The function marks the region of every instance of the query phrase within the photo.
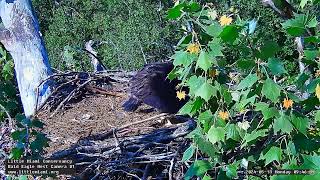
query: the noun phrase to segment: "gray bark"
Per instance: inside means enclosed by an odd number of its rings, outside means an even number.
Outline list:
[[[39,86],[42,81],[47,78],[52,72],[50,67],[46,50],[40,32],[38,21],[33,11],[31,0],[0,0],[0,15],[3,25],[0,29],[0,41],[11,55],[14,61],[17,81],[24,110],[26,116],[29,117],[33,115],[38,107],[47,99],[51,90],[52,82],[48,81]],[[37,89],[39,93],[39,97],[37,97]]]

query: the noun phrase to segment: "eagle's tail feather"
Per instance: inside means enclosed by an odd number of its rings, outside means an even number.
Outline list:
[[[136,98],[134,97],[130,97],[127,101],[123,103],[122,107],[123,107],[125,111],[134,111],[140,106],[142,102]]]

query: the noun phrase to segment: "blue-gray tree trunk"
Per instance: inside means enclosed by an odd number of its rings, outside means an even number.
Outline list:
[[[28,117],[32,116],[35,112],[37,107],[43,104],[50,94],[52,83],[48,81],[39,87],[39,97],[37,97],[37,89],[40,83],[52,73],[49,63],[47,54],[40,31],[38,21],[33,11],[31,0],[0,0],[0,17],[3,24],[0,28],[0,41],[9,52],[14,60],[16,76],[25,115]]]

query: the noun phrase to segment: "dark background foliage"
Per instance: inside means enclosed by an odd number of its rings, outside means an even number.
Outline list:
[[[95,1],[87,0],[62,0],[58,1],[46,0],[33,0],[33,4],[39,18],[42,32],[44,36],[52,66],[59,69],[90,70],[89,58],[81,49],[88,40],[94,40],[99,42],[95,49],[99,52],[99,56],[107,67],[113,69],[135,69],[139,68],[146,62],[151,62],[165,60],[173,54],[174,46],[178,41],[180,25],[165,20],[166,10],[173,5],[171,0],[154,1],[152,0],[130,0],[126,1],[108,0],[99,0]],[[258,41],[264,42],[267,40],[278,42],[281,47],[283,47],[279,53],[281,58],[289,58],[295,54],[290,46],[293,45],[292,41],[285,36],[283,31],[280,26],[281,19],[274,14],[271,10],[262,6],[260,0],[249,1],[243,0],[237,0],[233,1],[227,0],[207,0],[201,2],[206,3],[206,2],[213,3],[219,15],[226,14],[232,14],[229,10],[232,7],[238,11],[235,15],[239,14],[242,19],[247,20],[255,18],[259,18],[258,26],[256,35]],[[238,51],[230,51],[229,58],[236,59]]]
[[[87,0],[63,0],[59,1],[45,0],[34,0],[33,4],[40,21],[41,28],[46,44],[48,50],[51,63],[54,68],[63,69],[89,70],[90,68],[88,56],[80,50],[88,40],[94,40],[99,42],[95,49],[99,52],[99,56],[108,68],[112,68],[135,69],[142,66],[145,62],[151,62],[164,60],[173,53],[173,47],[178,36],[175,31],[175,24],[170,23],[164,19],[165,12],[162,8],[167,8],[168,3],[164,3],[159,1],[145,0],[129,0],[125,1],[111,0],[99,0],[95,1]]]

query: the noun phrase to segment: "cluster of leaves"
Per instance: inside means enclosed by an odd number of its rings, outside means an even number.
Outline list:
[[[306,13],[295,14],[293,18],[278,24],[291,42],[289,45],[264,39],[255,35],[259,28],[262,19],[254,19],[244,20],[230,12],[226,14],[220,14],[211,3],[201,5],[194,1],[177,1],[168,12],[168,18],[193,23],[193,31],[187,34],[180,40],[178,49],[172,57],[175,68],[168,76],[169,79],[177,78],[182,81],[181,86],[188,87],[188,93],[178,91],[179,99],[184,94],[188,94],[190,100],[182,108],[179,113],[183,115],[188,115],[198,120],[198,127],[188,136],[194,143],[184,152],[183,161],[193,161],[185,175],[185,179],[191,179],[194,175],[206,179],[227,179],[239,177],[237,170],[298,169],[312,169],[315,173],[311,175],[278,175],[266,174],[250,175],[248,179],[320,179],[320,146],[319,141],[320,111],[318,110],[320,95],[319,69],[320,65],[319,59],[320,55],[319,46],[320,41],[319,22],[310,10],[319,2],[309,1],[309,6],[304,5],[305,1],[301,1],[301,11]],[[277,52],[283,49],[292,49],[294,42],[303,39],[304,51],[295,59],[277,56]],[[300,70],[288,71],[284,65],[289,61],[294,64],[308,67]],[[228,56],[230,50],[240,52],[237,56]]]
[[[163,21],[163,15],[165,11],[160,11],[169,3],[164,3],[160,1],[142,0],[130,0],[126,1],[108,0],[97,0],[99,1],[83,0],[54,1],[50,0],[33,0],[33,4],[39,18],[41,28],[49,55],[50,62],[53,67],[60,69],[91,70],[90,60],[88,55],[82,51],[87,41],[92,40],[99,42],[93,48],[98,51],[99,56],[103,63],[109,68],[135,69],[140,67],[146,62],[152,62],[166,59],[167,54],[172,54],[173,45],[175,44],[174,39],[178,40],[177,34],[174,30],[174,24]],[[67,60],[72,57],[71,63]]]
[[[17,120],[16,124],[19,129],[15,131],[11,134],[12,138],[16,141],[16,145],[11,151],[9,158],[14,159],[20,159],[21,157],[28,158],[41,158],[44,148],[49,146],[48,145],[49,139],[47,138],[45,134],[41,132],[41,128],[42,130],[44,125],[40,120],[36,119],[30,119],[25,117],[25,116],[18,114],[15,119]]]
[[[19,100],[18,102],[17,92],[18,92],[15,84],[14,75],[14,65],[13,61],[5,49],[1,46],[0,47],[0,99],[0,123],[6,117],[8,112],[10,115],[14,115],[17,113],[21,111],[21,106],[19,106]]]

